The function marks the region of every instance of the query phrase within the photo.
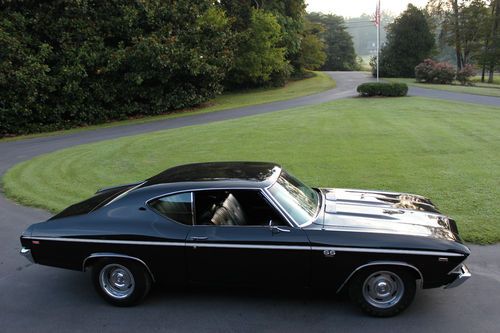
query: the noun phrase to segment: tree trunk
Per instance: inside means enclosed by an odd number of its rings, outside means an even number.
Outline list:
[[[494,73],[497,61],[496,56],[498,44],[500,39],[498,35],[498,28],[500,24],[500,0],[495,0],[495,2],[492,6],[492,11],[494,15],[494,18],[492,26],[491,35],[492,42],[491,44],[490,55],[489,74],[488,83],[493,83],[494,79]]]
[[[461,37],[459,21],[459,11],[458,0],[452,0],[453,18],[454,25],[455,41],[455,47],[457,62],[457,69],[460,70],[462,69],[463,65],[462,49],[461,44]]]

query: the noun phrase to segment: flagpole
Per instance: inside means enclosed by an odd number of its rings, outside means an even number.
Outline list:
[[[379,82],[379,66],[380,46],[380,28],[381,24],[380,5],[380,0],[378,0],[376,16],[377,26],[377,61],[376,65],[377,69],[377,82]]]

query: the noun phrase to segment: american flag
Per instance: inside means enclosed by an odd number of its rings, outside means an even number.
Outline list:
[[[380,4],[380,0],[378,0],[377,3],[375,15],[375,19],[374,22],[377,27],[380,25],[381,19]]]

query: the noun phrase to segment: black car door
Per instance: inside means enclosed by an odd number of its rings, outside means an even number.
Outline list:
[[[188,265],[188,275],[191,281],[199,283],[254,284],[281,283],[308,284],[310,277],[310,246],[308,238],[304,231],[288,224],[266,200],[259,190],[226,190],[224,191],[202,191],[195,193],[196,220],[186,240],[186,246]]]

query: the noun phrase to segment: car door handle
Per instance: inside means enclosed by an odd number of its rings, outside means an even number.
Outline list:
[[[271,229],[272,233],[274,234],[278,233],[283,232],[287,233],[291,231],[288,229],[281,228],[276,226],[272,226]]]
[[[190,240],[197,241],[206,240],[209,238],[206,236],[194,236],[190,238],[192,239]]]

